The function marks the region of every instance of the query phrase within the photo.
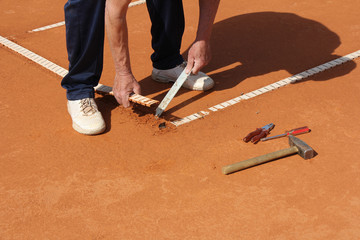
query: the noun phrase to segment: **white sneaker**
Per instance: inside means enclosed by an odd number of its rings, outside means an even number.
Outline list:
[[[208,76],[205,73],[201,72],[197,72],[199,73],[195,75],[191,74],[190,75],[187,79],[182,86],[186,88],[191,90],[204,91],[211,89],[214,85],[214,81]],[[186,66],[186,62],[184,62],[174,68],[166,70],[161,70],[154,68],[152,72],[152,79],[158,82],[165,83],[171,82],[175,82],[181,73],[182,73]]]
[[[101,114],[98,110],[97,106],[93,98],[85,98],[80,100],[68,100],[68,111],[72,119],[73,123],[73,127],[77,132],[88,135],[92,135],[101,133],[105,131],[106,126],[103,118]]]

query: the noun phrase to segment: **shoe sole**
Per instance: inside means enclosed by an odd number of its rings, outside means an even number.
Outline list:
[[[158,76],[156,76],[152,74],[152,79],[157,82],[164,83],[169,83],[171,82],[173,83],[177,80],[169,80],[169,78]]]
[[[72,127],[73,125],[73,129],[82,134],[89,135],[95,135],[100,134],[104,132],[106,128],[106,126],[103,127],[103,128],[96,130],[87,130],[80,127],[80,126],[73,122]]]
[[[152,79],[157,82],[162,83],[173,83],[177,80],[169,80],[168,78],[159,76],[152,75]],[[193,91],[205,91],[209,90],[213,88],[215,84],[214,83],[211,85],[206,89],[196,89],[189,87],[183,85],[182,87]]]

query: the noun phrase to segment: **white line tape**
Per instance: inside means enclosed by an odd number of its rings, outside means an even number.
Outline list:
[[[53,24],[49,25],[34,29],[30,31],[28,31],[29,33],[42,31],[58,27],[65,25],[65,21],[63,21]],[[132,7],[146,3],[146,0],[137,0],[139,1],[132,2],[129,4],[129,8]]]
[[[352,60],[356,58],[360,57],[360,50],[347,55],[310,69],[298,74],[289,77],[274,83],[253,91],[234,98],[228,101],[221,103],[207,109],[213,112],[220,110],[233,105],[247,99],[253,98],[262,94],[298,81],[322,71],[329,69],[335,66]],[[68,72],[67,70],[44,58],[3,37],[0,35],[0,44],[1,44],[7,47],[49,70],[62,77],[64,77]],[[179,126],[197,119],[203,118],[205,116],[211,113],[207,111],[201,111],[199,112],[180,119],[170,122],[176,126]]]
[[[263,93],[261,91],[257,90],[256,90],[252,92],[256,95],[261,95]]]
[[[232,100],[227,101],[232,105],[236,104],[238,102],[236,101],[232,99]]]
[[[227,103],[229,102],[224,102],[220,104],[222,105],[220,106],[223,106],[225,108],[231,105],[232,104]]]
[[[146,0],[137,0],[139,1],[131,2],[129,5],[129,7],[131,7],[139,5],[146,3]]]
[[[11,41],[1,36],[0,37],[0,44],[1,44],[18,53],[38,64],[39,64],[45,68],[57,74],[62,77],[64,77],[68,72],[66,69],[61,67],[42,57],[30,51]]]
[[[250,98],[247,94],[244,94],[244,95],[240,97],[244,100],[246,100]]]
[[[237,99],[236,103],[237,103],[241,100],[246,100],[260,95],[264,93],[287,85],[291,83],[294,83],[298,81],[333,67],[352,60],[356,58],[360,57],[360,50],[352,53],[334,60],[328,62],[305,71],[274,83],[253,91],[233,99],[233,100]],[[222,103],[209,108],[207,109],[211,111],[215,112],[223,109],[228,106],[224,106],[224,103]],[[187,119],[189,117],[186,117],[171,123],[175,124],[173,125],[179,126],[183,124],[190,122],[188,121],[184,122],[183,119]],[[229,106],[235,104],[235,103],[231,102]],[[191,121],[196,120],[192,118]],[[194,116],[193,114],[189,116]],[[227,103],[231,101],[226,102]]]
[[[223,109],[224,107],[219,104],[213,107],[217,109],[220,110],[218,109]]]
[[[237,103],[241,101],[241,97],[240,96],[232,99],[237,102]]]
[[[65,21],[61,21],[63,22],[60,22],[53,24],[38,28],[34,29],[28,32],[37,32],[46,30],[57,27],[65,25]]]

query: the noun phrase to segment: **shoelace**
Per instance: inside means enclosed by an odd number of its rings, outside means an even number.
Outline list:
[[[94,114],[97,110],[96,106],[94,106],[91,102],[89,98],[85,98],[80,101],[80,106],[81,110],[86,116]]]

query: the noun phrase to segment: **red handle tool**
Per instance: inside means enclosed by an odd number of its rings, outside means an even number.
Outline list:
[[[269,124],[261,128],[258,128],[254,131],[250,133],[244,138],[243,139],[244,142],[248,142],[251,141],[253,143],[257,143],[262,138],[266,137],[274,127],[275,125],[272,123]]]
[[[265,141],[278,138],[291,135],[295,136],[296,135],[307,133],[311,131],[307,126],[304,126],[304,127],[293,129],[282,134],[270,137],[260,139],[262,140],[260,141]]]

